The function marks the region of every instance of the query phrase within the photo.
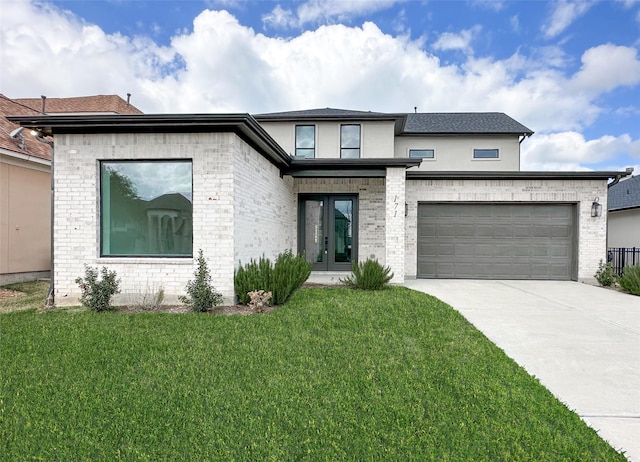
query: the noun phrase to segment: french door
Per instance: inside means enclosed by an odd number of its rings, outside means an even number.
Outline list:
[[[305,255],[308,261],[313,262],[313,271],[350,271],[352,261],[357,259],[357,195],[300,195],[299,200],[299,251]]]

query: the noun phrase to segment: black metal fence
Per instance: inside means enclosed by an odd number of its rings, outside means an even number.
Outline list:
[[[617,275],[621,275],[625,266],[632,266],[640,263],[640,248],[609,248],[607,252],[607,260],[612,265],[613,269]]]

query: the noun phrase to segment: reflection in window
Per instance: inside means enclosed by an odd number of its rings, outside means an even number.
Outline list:
[[[412,158],[435,159],[435,154],[433,149],[410,149],[409,152],[409,157]]]
[[[104,161],[100,163],[101,175],[101,256],[192,256],[192,236],[193,232],[192,211],[192,161]]]
[[[296,138],[295,142],[296,144],[295,155],[307,158],[315,158],[315,125],[296,125]]]
[[[497,149],[474,149],[473,154],[473,158],[478,159],[495,159],[499,158],[499,150]]]
[[[341,158],[360,158],[360,147],[361,129],[360,125],[341,125]]]

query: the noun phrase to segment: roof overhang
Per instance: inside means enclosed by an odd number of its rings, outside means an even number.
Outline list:
[[[475,180],[482,179],[515,180],[600,180],[619,179],[632,173],[628,171],[591,171],[569,172],[535,171],[465,171],[407,171],[407,180],[421,180],[426,179],[430,180],[441,179]]]
[[[292,161],[290,157],[251,115],[247,114],[141,114],[137,115],[60,115],[10,116],[6,118],[27,128],[39,130],[45,135],[68,134],[116,133],[184,133],[231,132],[236,134],[281,169],[286,169]]]
[[[353,159],[298,159],[294,158],[288,170],[283,173],[296,177],[310,177],[319,178],[342,177],[385,177],[387,168],[405,168],[419,166],[423,159],[397,158],[371,158],[365,159],[361,158]]]

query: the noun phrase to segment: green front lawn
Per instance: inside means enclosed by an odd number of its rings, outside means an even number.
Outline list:
[[[318,288],[299,291],[288,304],[266,315],[228,316],[205,314],[142,314],[102,313],[61,309],[36,315],[35,310],[0,314],[0,460],[381,460],[494,461],[625,460],[552,395],[446,304],[423,294],[399,287],[371,293],[338,288]]]

